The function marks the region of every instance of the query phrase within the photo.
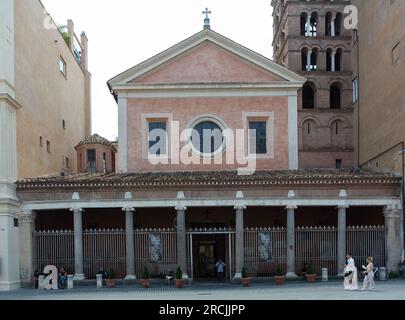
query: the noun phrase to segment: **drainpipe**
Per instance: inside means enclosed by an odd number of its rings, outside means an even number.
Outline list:
[[[360,161],[360,146],[361,148],[360,139],[360,123],[361,125],[360,118],[360,59],[359,54],[360,56],[359,49],[359,39],[358,30],[354,30],[355,32],[356,39],[357,45],[357,87],[358,95],[357,99],[358,107],[358,139],[357,143],[358,153],[358,159],[357,163],[361,168]]]

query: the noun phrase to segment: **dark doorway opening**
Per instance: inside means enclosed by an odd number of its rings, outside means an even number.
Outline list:
[[[224,234],[212,235],[206,234],[208,235],[193,235],[193,258],[194,280],[215,280],[217,276],[215,266],[216,262],[220,259],[227,264],[227,236]],[[225,277],[229,278],[228,273],[227,267],[225,267]]]

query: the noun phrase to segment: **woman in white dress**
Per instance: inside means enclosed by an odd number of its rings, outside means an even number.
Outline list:
[[[358,290],[358,278],[357,269],[355,265],[355,262],[351,255],[352,254],[348,254],[346,258],[347,260],[347,264],[345,265],[344,272],[344,286],[345,290]]]
[[[375,289],[374,274],[374,268],[373,259],[372,257],[368,257],[367,260],[367,264],[368,262],[365,272],[365,276],[362,290],[369,290],[369,289],[373,290]]]

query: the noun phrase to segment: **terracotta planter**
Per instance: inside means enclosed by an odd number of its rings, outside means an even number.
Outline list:
[[[306,280],[310,283],[314,283],[316,279],[316,274],[310,274],[312,275],[306,274],[305,277],[306,275]]]
[[[275,276],[274,279],[275,279],[275,283],[278,285],[283,285],[285,281],[285,277],[283,276]]]
[[[116,284],[116,280],[114,279],[105,279],[107,288],[115,288]]]
[[[150,288],[150,279],[141,279],[140,282],[141,286],[144,288]]]
[[[184,280],[185,279],[177,279],[175,280],[176,284],[176,288],[184,288],[185,283]]]
[[[245,287],[249,287],[249,278],[243,278],[242,277],[241,282],[244,288]]]

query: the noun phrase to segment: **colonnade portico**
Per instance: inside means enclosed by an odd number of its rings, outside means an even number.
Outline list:
[[[121,247],[125,245],[125,256],[120,271],[127,280],[134,280],[139,275],[141,264],[146,263],[147,256],[140,255],[137,239],[145,239],[147,245],[147,237],[138,235],[135,225],[143,225],[138,231],[155,229],[153,219],[145,219],[144,212],[149,210],[167,217],[166,212],[170,212],[170,221],[166,218],[164,223],[158,223],[158,228],[169,227],[173,238],[173,259],[160,265],[181,266],[184,278],[194,277],[192,264],[195,256],[189,251],[187,232],[192,232],[192,225],[198,222],[204,223],[200,212],[202,208],[214,208],[221,218],[226,220],[224,232],[231,233],[232,245],[224,245],[231,254],[230,277],[237,279],[241,277],[243,267],[247,267],[249,273],[257,274],[249,269],[262,260],[260,256],[251,257],[249,252],[244,251],[251,246],[262,246],[250,236],[249,227],[265,227],[271,238],[272,226],[282,226],[283,238],[274,238],[274,241],[284,241],[277,244],[277,260],[272,260],[270,273],[274,272],[274,264],[281,264],[288,278],[296,277],[302,263],[311,261],[311,255],[302,255],[302,232],[297,229],[303,226],[329,226],[312,222],[305,224],[306,218],[296,215],[313,213],[310,208],[327,208],[329,224],[336,233],[332,256],[327,257],[333,261],[333,270],[329,271],[331,275],[342,275],[346,252],[349,247],[346,240],[347,234],[347,209],[379,207],[374,214],[381,212],[379,225],[383,225],[385,215],[386,241],[387,253],[383,253],[387,269],[397,270],[403,248],[400,238],[400,219],[402,212],[401,199],[387,192],[384,196],[354,197],[355,193],[349,190],[334,189],[319,197],[306,196],[305,189],[291,189],[283,187],[269,197],[265,196],[267,190],[256,190],[252,193],[247,187],[243,193],[235,188],[231,193],[213,198],[203,195],[199,198],[185,196],[185,192],[169,191],[174,196],[165,198],[156,196],[144,197],[130,197],[126,195],[121,198],[92,200],[84,192],[79,195],[75,192],[73,198],[71,191],[65,198],[70,200],[40,200],[24,201],[21,210],[28,213],[29,219],[25,215],[20,217],[21,224],[20,239],[28,239],[34,227],[35,214],[48,216],[63,210],[65,219],[73,218],[73,225],[69,222],[69,230],[73,226],[72,239],[74,246],[74,256],[70,257],[71,269],[74,261],[75,280],[83,280],[88,269],[89,258],[84,256],[83,241],[87,239],[87,231],[83,231],[83,224],[87,229],[97,218],[97,210],[111,211],[111,218],[121,212],[120,223],[124,238]],[[20,252],[27,258],[21,259],[21,271],[26,270],[28,280],[32,273],[34,254],[27,254],[27,250],[32,251],[32,236],[30,245],[29,240],[22,240]],[[367,210],[360,210],[365,214],[364,224],[367,224]],[[137,223],[133,223],[135,212],[137,216]],[[322,210],[316,214],[322,218]],[[52,228],[59,223],[55,219]],[[87,211],[90,216],[82,216]],[[266,212],[270,213],[267,221]],[[125,231],[123,229],[125,217]],[[256,207],[260,213],[255,212]],[[173,225],[175,217],[177,222]],[[226,213],[220,214],[225,209]],[[276,223],[275,220],[284,222]]]
[[[398,204],[384,206],[384,215],[386,223],[386,238],[388,251],[386,259],[387,269],[394,270],[402,250],[399,245],[400,229],[399,221],[401,209]],[[245,250],[244,235],[245,228],[244,219],[248,205],[240,204],[241,200],[237,200],[234,206],[235,238],[235,247],[234,251],[235,267],[233,278],[237,279],[241,278],[244,265]],[[296,228],[296,216],[299,206],[293,204],[285,207],[287,221],[286,232],[287,236],[286,257],[286,277],[291,278],[296,278],[296,240],[295,236]],[[180,205],[174,208],[177,213],[177,249],[177,264],[183,269],[183,276],[186,280],[190,276],[187,259],[187,233],[186,224],[188,207]],[[83,264],[83,233],[82,216],[85,209],[76,206],[69,209],[73,215],[74,227],[74,252],[75,280],[85,280]],[[135,207],[127,206],[121,209],[125,216],[126,258],[126,280],[136,280],[135,270],[134,219]],[[336,275],[342,276],[346,253],[346,217],[349,206],[344,203],[336,207],[338,225],[337,230],[337,266]],[[35,219],[35,211],[29,211],[25,214],[20,216],[22,231],[20,238],[29,243],[29,235],[32,231]],[[27,281],[32,275],[32,242],[22,252],[28,257],[22,261],[22,267],[31,266],[27,270]],[[291,202],[296,202],[295,199],[291,198]],[[242,200],[246,203],[250,201]]]

